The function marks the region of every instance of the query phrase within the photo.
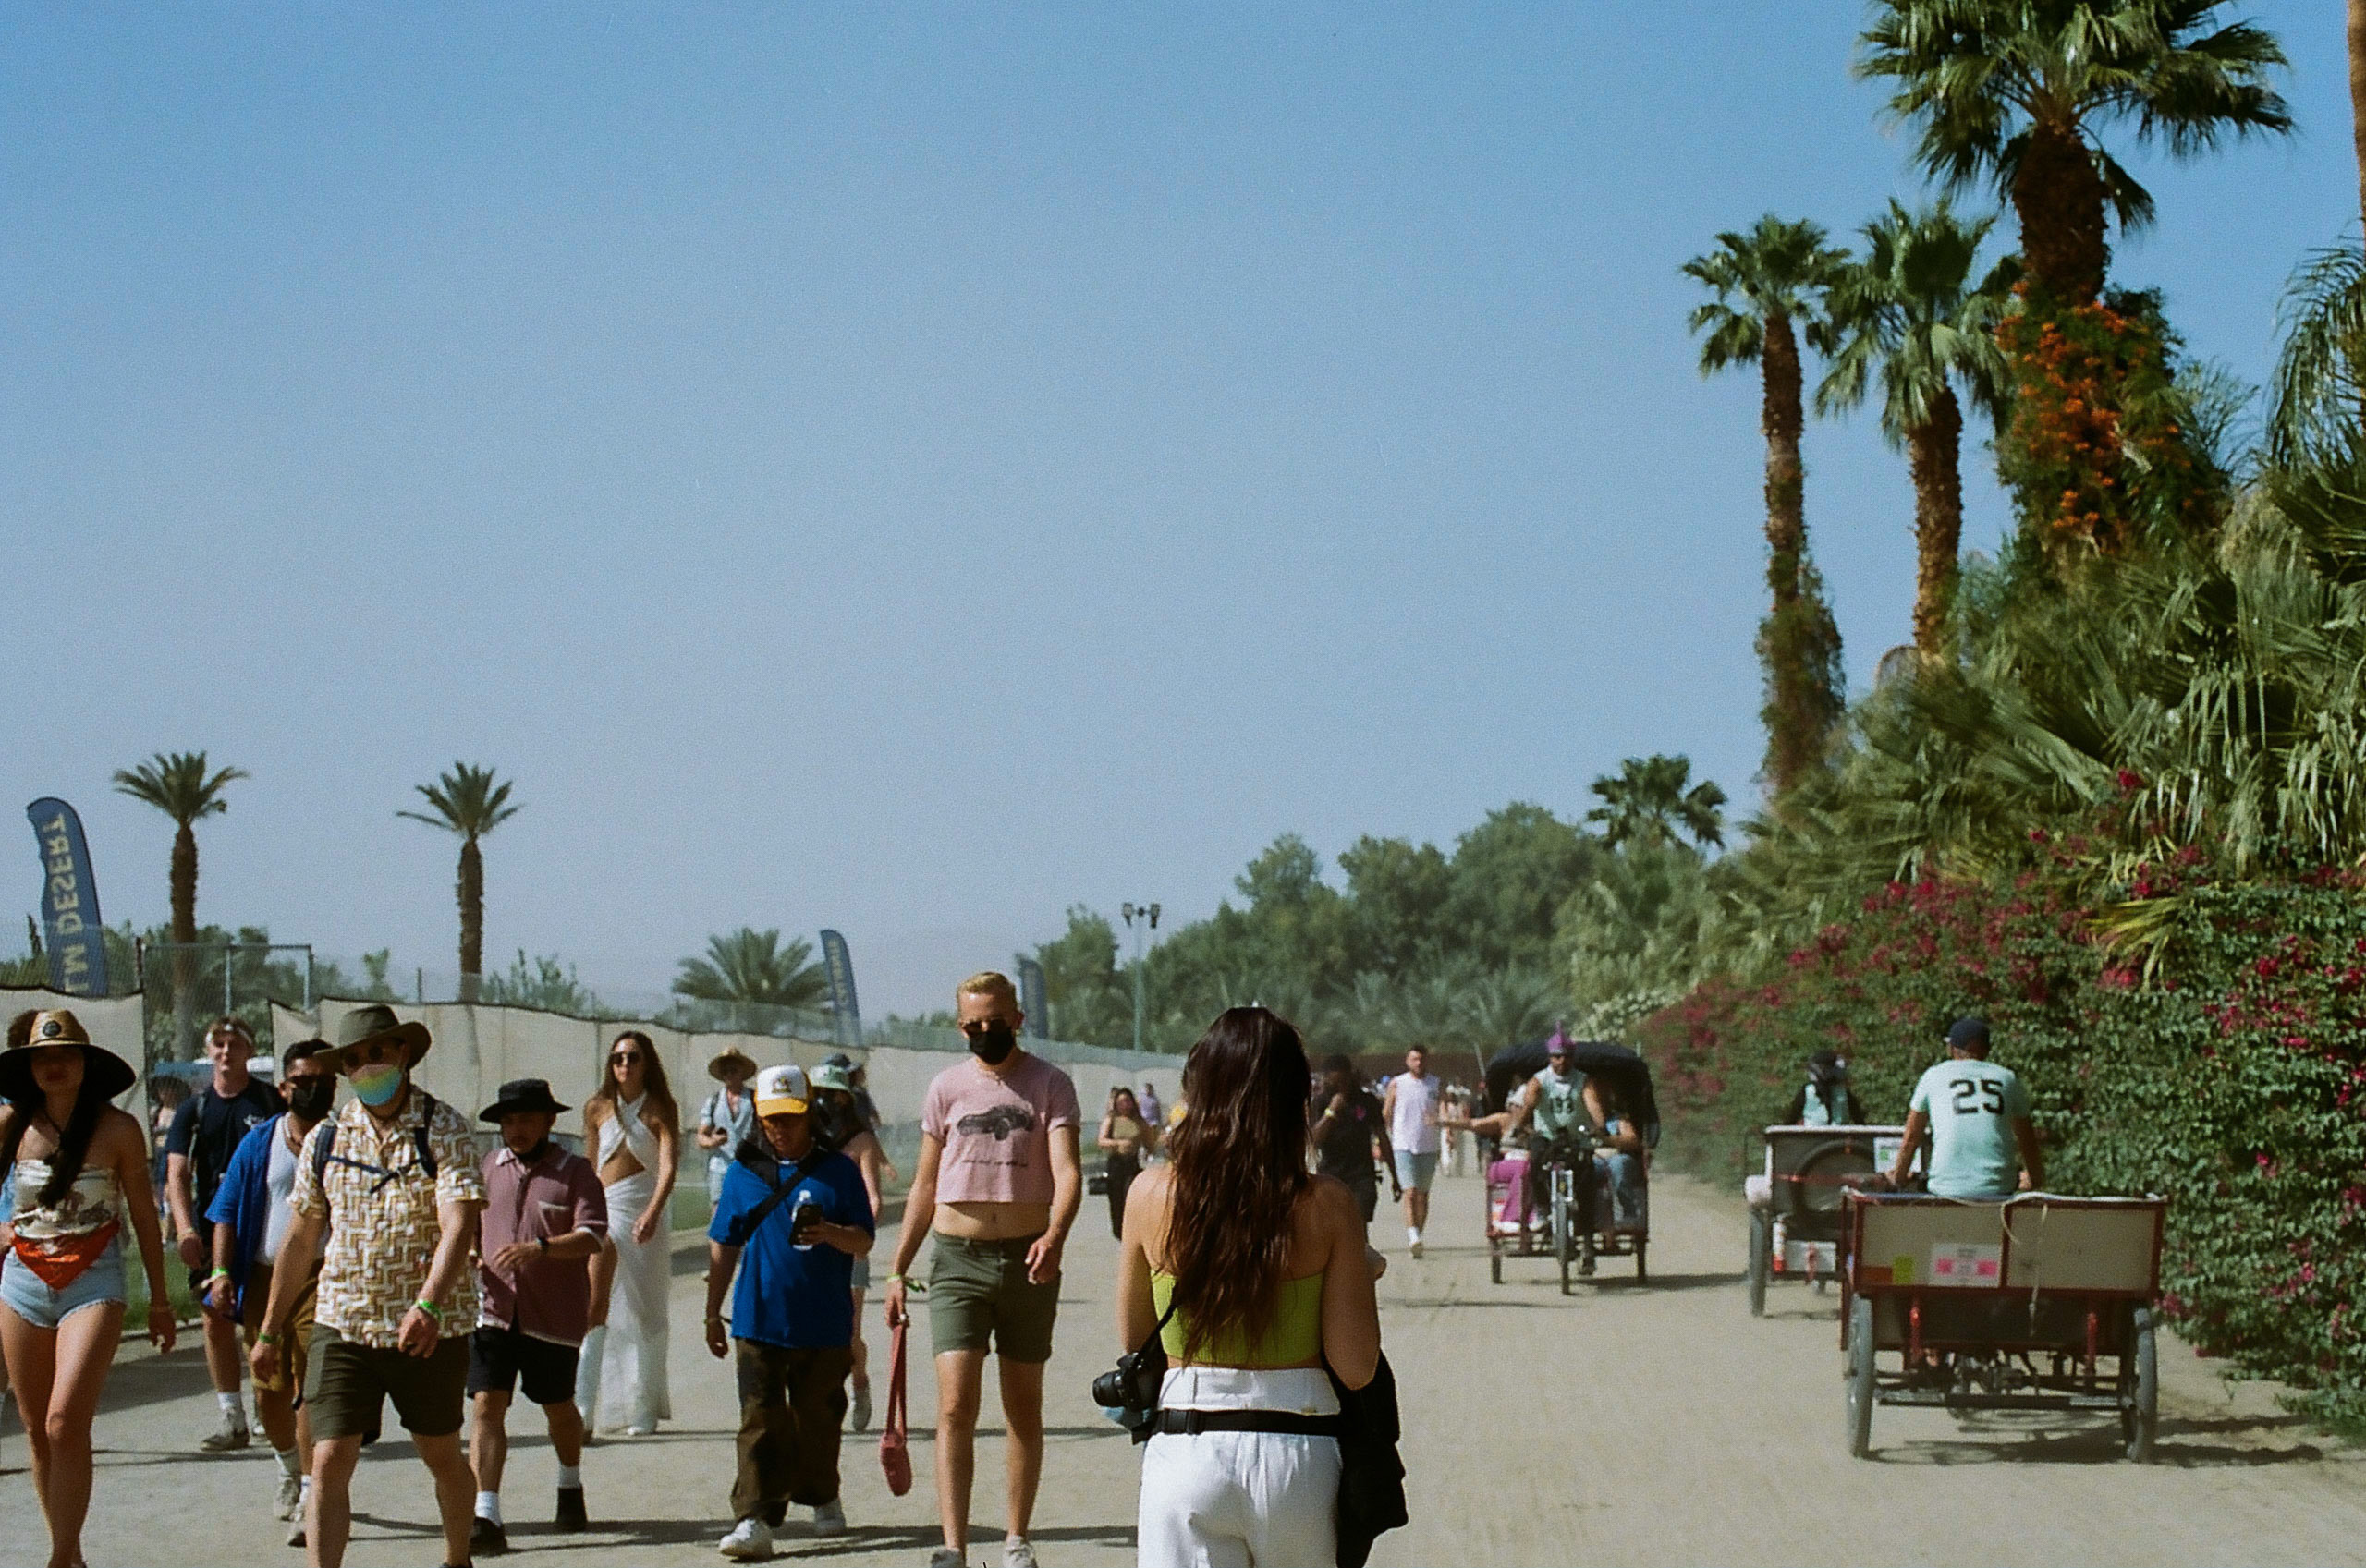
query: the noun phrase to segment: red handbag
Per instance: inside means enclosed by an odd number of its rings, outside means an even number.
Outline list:
[[[910,1491],[913,1477],[907,1424],[907,1350],[908,1322],[900,1322],[892,1327],[888,1392],[879,1448],[880,1461],[891,1494],[900,1497]]]

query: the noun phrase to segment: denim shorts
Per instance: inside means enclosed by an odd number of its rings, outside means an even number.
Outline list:
[[[60,1290],[48,1285],[11,1250],[0,1265],[0,1301],[29,1325],[55,1331],[66,1317],[85,1307],[107,1303],[123,1304],[126,1299],[126,1274],[119,1235],[79,1274]]]
[[[1434,1177],[1440,1156],[1436,1151],[1419,1152],[1404,1149],[1394,1149],[1396,1176],[1400,1186],[1409,1190],[1428,1191]]]

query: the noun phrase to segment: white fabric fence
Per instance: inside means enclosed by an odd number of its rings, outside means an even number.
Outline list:
[[[93,1043],[121,1057],[138,1075],[144,1075],[144,1000],[138,994],[108,998],[78,997],[43,988],[0,987],[0,1006],[10,1019],[28,1010],[70,1010],[82,1024]],[[149,1106],[145,1078],[141,1076],[121,1104],[146,1126]]]

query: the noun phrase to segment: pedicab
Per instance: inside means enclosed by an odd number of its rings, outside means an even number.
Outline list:
[[[1804,1281],[1820,1295],[1837,1273],[1843,1237],[1843,1193],[1847,1185],[1890,1166],[1904,1134],[1900,1125],[1850,1124],[1784,1124],[1763,1127],[1763,1170],[1743,1183],[1749,1209],[1749,1302],[1752,1316],[1762,1316],[1769,1284],[1779,1280]]]
[[[1593,1157],[1596,1142],[1581,1130],[1555,1149],[1540,1204],[1531,1201],[1529,1175],[1531,1151],[1542,1158],[1545,1151],[1505,1148],[1485,1167],[1485,1220],[1492,1281],[1502,1282],[1504,1258],[1551,1256],[1558,1266],[1562,1294],[1570,1294],[1572,1279],[1593,1276],[1600,1256],[1632,1256],[1638,1282],[1648,1280],[1648,1153],[1640,1163],[1636,1211],[1605,1226],[1598,1223],[1596,1204],[1609,1204],[1607,1185]],[[1658,1143],[1660,1124],[1648,1065],[1631,1050],[1613,1042],[1581,1041],[1573,1043],[1571,1064],[1600,1083],[1606,1097],[1633,1121],[1648,1149]],[[1485,1064],[1485,1100],[1492,1113],[1505,1112],[1519,1088],[1545,1066],[1545,1041],[1540,1040],[1502,1050]]]
[[[1878,1405],[1973,1410],[2094,1411],[2116,1414],[2126,1458],[2141,1464],[2152,1457],[2158,1418],[2157,1303],[2165,1199],[2159,1197],[2068,1197],[2032,1193],[1996,1202],[1850,1190],[1844,1195],[1845,1256],[1842,1321],[1848,1447],[1857,1458],[1870,1454],[1872,1410]]]

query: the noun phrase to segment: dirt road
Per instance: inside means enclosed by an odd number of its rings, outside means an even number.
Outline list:
[[[1613,1261],[1602,1284],[1564,1301],[1543,1262],[1508,1264],[1505,1284],[1493,1286],[1477,1236],[1477,1184],[1443,1181],[1427,1258],[1403,1257],[1401,1227],[1374,1227],[1393,1263],[1383,1287],[1385,1338],[1404,1394],[1413,1525],[1382,1540],[1379,1564],[1930,1562],[1975,1564],[2366,1563],[2366,1455],[2315,1436],[2255,1387],[2230,1392],[2181,1346],[2166,1353],[2159,1463],[2142,1469],[2121,1463],[2109,1422],[1880,1411],[1872,1463],[1846,1457],[1832,1299],[1777,1288],[1765,1320],[1749,1318],[1738,1276],[1743,1234],[1739,1199],[1668,1176],[1654,1184],[1653,1283],[1637,1289]],[[88,1552],[97,1564],[300,1563],[264,1513],[274,1471],[262,1453],[213,1459],[193,1452],[213,1412],[200,1362],[186,1351],[166,1360],[130,1356],[116,1370],[99,1428],[102,1469]],[[673,1374],[679,1421],[655,1438],[603,1442],[585,1462],[599,1532],[568,1538],[543,1533],[552,1479],[547,1447],[519,1424],[506,1496],[516,1559],[543,1565],[712,1562],[729,1484],[735,1413],[728,1373],[696,1345],[697,1263],[678,1257]],[[1114,1247],[1092,1206],[1072,1246],[1048,1412],[1052,1444],[1035,1540],[1047,1564],[1129,1562],[1137,1453],[1092,1405],[1086,1385],[1113,1355],[1107,1302]],[[934,1542],[929,1441],[916,1431],[917,1487],[901,1501],[886,1494],[869,1438],[849,1439],[844,1471],[852,1536],[827,1542],[787,1536],[787,1551],[835,1563],[921,1563]],[[356,1568],[435,1562],[424,1473],[399,1440],[372,1451],[357,1481]],[[0,1563],[40,1563],[45,1555],[19,1433],[11,1422],[0,1470]],[[1000,1452],[983,1440],[973,1562],[998,1561]],[[914,1388],[914,1421],[931,1420],[926,1376]]]

